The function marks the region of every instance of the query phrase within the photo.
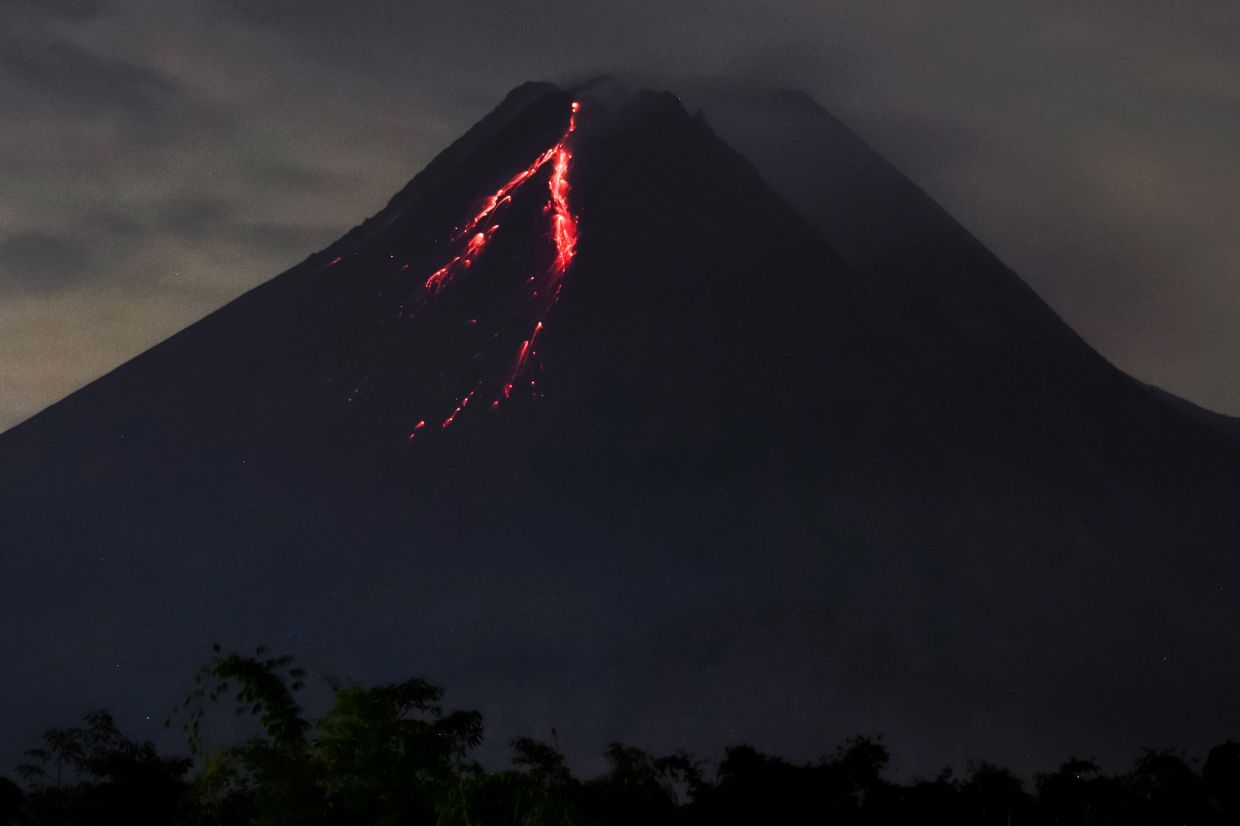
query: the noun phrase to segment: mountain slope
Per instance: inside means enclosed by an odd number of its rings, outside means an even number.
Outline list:
[[[0,438],[0,577],[19,586],[0,611],[9,633],[0,652],[12,666],[6,741],[32,743],[39,729],[102,703],[134,721],[161,716],[209,642],[286,644],[313,665],[370,679],[424,673],[485,710],[501,736],[559,728],[577,758],[621,737],[652,748],[709,748],[744,739],[803,754],[859,730],[882,731],[921,768],[947,756],[1059,756],[1073,749],[1126,756],[1138,744],[1215,742],[1240,722],[1232,703],[1238,667],[1234,599],[1240,450],[1161,403],[1096,356],[968,235],[872,167],[833,174],[847,203],[871,181],[890,208],[814,212],[812,202],[773,191],[761,156],[753,166],[669,94],[615,95],[526,84],[404,188],[383,211],[323,251]],[[906,249],[857,253],[863,238],[908,238]],[[856,157],[844,141],[818,162]]]

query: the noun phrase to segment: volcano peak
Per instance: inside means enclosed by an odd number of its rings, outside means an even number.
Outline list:
[[[370,680],[428,671],[496,720],[499,740],[553,723],[590,741],[565,746],[573,757],[616,739],[658,749],[708,749],[748,738],[799,755],[864,728],[943,760],[956,742],[983,743],[996,758],[1086,750],[1105,757],[1173,735],[1179,746],[1210,742],[1239,722],[1233,696],[1240,673],[1232,590],[1240,585],[1240,447],[1223,432],[1109,366],[958,223],[841,124],[797,93],[736,98],[635,90],[599,82],[575,89],[524,83],[405,185],[382,210],[335,243],[0,437],[0,579],[21,584],[0,607],[0,623],[39,632],[7,637],[0,652],[10,666],[8,742],[32,741],[19,722],[67,719],[103,690],[122,718],[193,670],[205,640],[239,648],[290,635],[306,658]]]

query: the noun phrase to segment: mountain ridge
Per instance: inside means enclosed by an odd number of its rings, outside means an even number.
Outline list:
[[[16,545],[0,575],[30,585],[0,616],[10,625],[36,617],[46,638],[67,641],[55,652],[12,638],[3,652],[30,679],[104,680],[118,710],[133,715],[139,689],[188,672],[206,641],[301,643],[309,660],[361,676],[427,668],[516,735],[565,721],[576,757],[610,739],[704,748],[747,737],[796,753],[870,727],[936,761],[943,742],[973,742],[995,757],[1078,748],[1128,756],[1133,736],[1215,741],[1239,721],[1224,703],[1236,681],[1233,584],[1240,451],[1089,361],[1059,327],[1038,328],[1054,364],[1014,351],[1006,326],[980,322],[996,289],[1033,295],[1022,283],[969,292],[995,266],[948,246],[928,258],[945,271],[962,259],[978,270],[935,282],[916,248],[875,261],[849,258],[738,149],[669,93],[606,94],[534,84],[520,87],[373,216],[327,248],[0,438],[0,532]],[[556,171],[542,165],[514,191],[476,263],[405,318],[406,305],[461,248],[456,234],[489,195],[563,137],[574,99],[582,103],[566,178],[581,237],[555,304],[516,391],[493,413],[474,407],[442,426],[471,386],[502,386],[521,340],[533,341],[527,278],[544,278],[554,250],[545,207]],[[78,711],[68,690],[15,698],[37,726]],[[939,287],[959,314],[894,289]],[[1204,683],[1186,705],[1184,673]],[[369,369],[376,378],[348,402]],[[1184,660],[1164,669],[1167,650]]]

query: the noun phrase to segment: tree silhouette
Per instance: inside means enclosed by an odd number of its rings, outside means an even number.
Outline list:
[[[1132,775],[1132,786],[1137,795],[1141,812],[1137,823],[1155,825],[1202,822],[1205,812],[1200,785],[1202,780],[1177,752],[1147,749],[1136,762]]]
[[[1033,799],[1024,789],[1022,782],[1007,769],[983,761],[969,765],[969,777],[960,790],[963,815],[966,822],[999,826],[1014,826],[1033,822]]]
[[[1203,789],[1207,797],[1207,807],[1210,813],[1211,822],[1220,824],[1227,823],[1240,823],[1240,744],[1229,740],[1210,750],[1202,771],[1202,779]]]
[[[8,826],[15,823],[23,804],[24,796],[20,787],[14,782],[7,778],[0,778],[0,826]]]
[[[1136,815],[1136,805],[1130,789],[1120,780],[1102,775],[1099,767],[1091,761],[1073,758],[1065,762],[1054,773],[1039,773],[1035,779],[1038,801],[1038,810],[1043,822],[1075,824],[1082,826],[1103,826],[1133,823]]]
[[[964,826],[1156,826],[1240,823],[1240,744],[1228,740],[1210,751],[1200,772],[1178,752],[1146,750],[1125,774],[1107,775],[1095,762],[1075,758],[1035,776],[1032,791],[1005,767],[971,762],[962,780],[946,769],[934,779],[899,783],[886,777],[891,753],[879,738],[853,737],[822,760],[798,764],[745,745],[729,748],[714,769],[686,753],[658,756],[619,742],[606,747],[607,772],[584,781],[574,777],[564,756],[552,745],[526,737],[512,740],[510,768],[489,771],[470,758],[484,736],[480,714],[444,708],[442,690],[420,678],[368,686],[342,680],[324,680],[332,699],[321,714],[310,716],[296,699],[307,677],[288,657],[223,653],[216,645],[211,661],[196,675],[193,690],[176,709],[194,759],[159,755],[151,743],[128,740],[105,711],[87,715],[80,726],[50,729],[18,770],[27,788],[0,779],[0,826],[146,826],[263,826],[268,823],[307,826],[757,826],[883,826],[912,823],[949,823]],[[215,749],[207,743],[214,710],[231,705],[234,713],[253,719],[253,733]]]
[[[160,756],[151,742],[133,742],[120,733],[110,715],[103,710],[85,716],[83,726],[49,730],[44,736],[44,746],[26,752],[31,761],[17,769],[32,787],[25,802],[28,820],[33,823],[160,824],[171,823],[190,789],[183,779],[191,766],[190,759]]]

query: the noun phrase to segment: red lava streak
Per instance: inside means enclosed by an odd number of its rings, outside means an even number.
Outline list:
[[[556,152],[554,169],[550,184],[551,200],[549,205],[552,216],[552,230],[556,248],[555,270],[559,275],[566,271],[574,255],[577,241],[577,220],[571,213],[568,202],[569,187],[568,172],[571,154],[561,143]]]
[[[446,265],[429,276],[424,285],[425,290],[436,293],[441,291],[459,270],[468,269],[483,250],[491,237],[499,227],[497,224],[491,226],[484,232],[477,232],[469,240],[461,254],[455,257]]]
[[[455,278],[470,270],[487,248],[500,226],[493,219],[499,211],[511,204],[515,195],[547,165],[551,165],[548,187],[548,199],[542,211],[549,217],[548,238],[553,246],[553,258],[547,268],[536,271],[525,281],[527,311],[532,312],[533,329],[522,342],[501,379],[484,379],[458,401],[448,416],[441,421],[440,430],[450,427],[480,392],[490,396],[484,385],[496,388],[487,408],[494,409],[511,396],[515,387],[520,384],[534,354],[534,344],[559,296],[564,277],[574,258],[578,241],[578,218],[571,210],[569,173],[573,156],[568,145],[569,138],[575,130],[580,104],[573,101],[568,126],[558,142],[538,155],[531,164],[514,175],[496,191],[482,200],[480,206],[464,225],[452,233],[451,241],[459,246],[448,262],[425,278],[420,287],[401,305],[398,316],[404,318],[416,316],[420,308],[449,288]],[[427,424],[420,420],[407,434],[408,440],[413,441]],[[360,384],[348,400],[353,400],[360,388]],[[534,383],[531,379],[529,392],[534,393]],[[469,319],[469,325],[477,325],[477,319]]]

